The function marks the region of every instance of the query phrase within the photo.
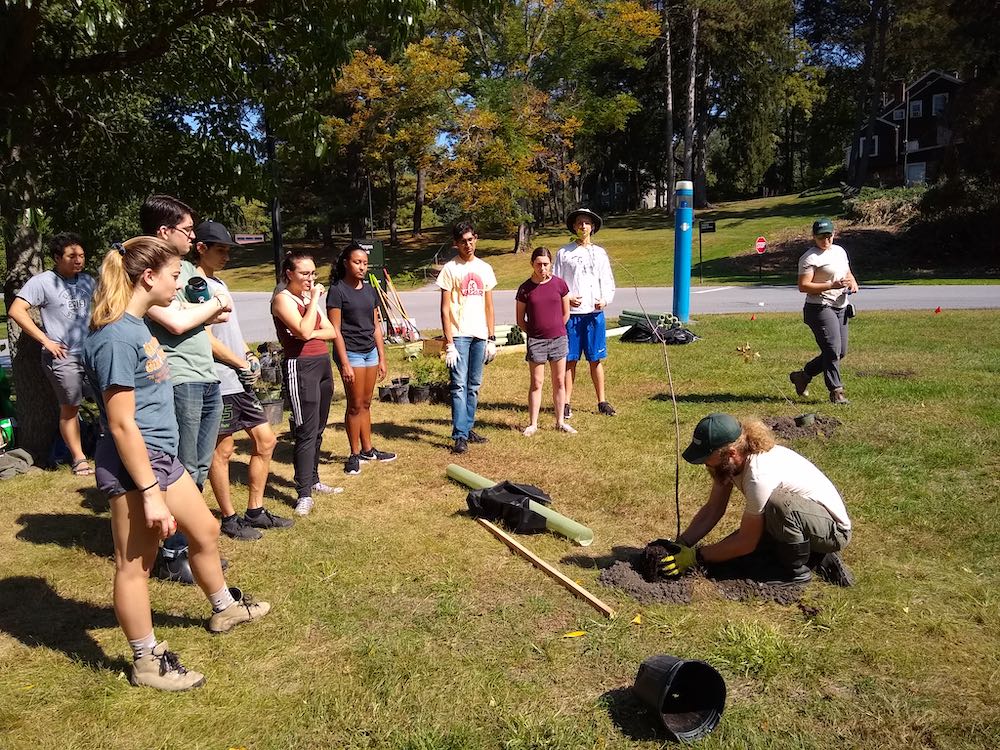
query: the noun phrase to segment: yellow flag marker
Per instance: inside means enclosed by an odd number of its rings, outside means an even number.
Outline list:
[[[641,613],[635,616],[631,621],[632,624],[642,624],[642,620]]]
[[[580,631],[571,631],[566,633],[561,637],[566,638],[575,638],[583,636],[587,634],[587,631],[578,630]]]

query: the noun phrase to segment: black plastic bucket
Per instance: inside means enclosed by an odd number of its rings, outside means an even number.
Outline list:
[[[647,658],[640,666],[633,689],[637,696],[657,714],[666,730],[678,741],[691,742],[706,736],[718,725],[724,710],[726,695],[726,687],[723,678],[712,666],[703,661],[685,660],[669,655],[658,655]]]

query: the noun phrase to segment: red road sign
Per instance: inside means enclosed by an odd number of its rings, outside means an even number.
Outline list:
[[[760,236],[756,239],[755,246],[756,252],[759,254],[763,254],[766,250],[767,246],[767,242],[765,236]]]

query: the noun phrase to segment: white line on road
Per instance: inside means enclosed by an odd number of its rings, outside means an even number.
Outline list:
[[[735,288],[731,286],[725,286],[723,287],[719,287],[696,291],[692,292],[694,294],[701,294],[722,291]]]

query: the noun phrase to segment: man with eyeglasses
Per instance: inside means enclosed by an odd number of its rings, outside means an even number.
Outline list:
[[[219,291],[203,300],[189,291],[187,282],[198,272],[186,258],[181,262],[180,289],[169,307],[152,307],[147,315],[148,326],[166,353],[170,372],[179,437],[177,458],[190,474],[200,490],[204,487],[212,461],[222,413],[221,383],[216,375],[208,325],[227,320],[233,305],[226,292]],[[195,233],[193,211],[189,206],[172,196],[151,194],[140,207],[140,225],[144,234],[158,237],[175,249],[182,259],[190,252]],[[187,540],[179,532],[166,540],[155,573],[162,578],[194,583],[186,562]]]

